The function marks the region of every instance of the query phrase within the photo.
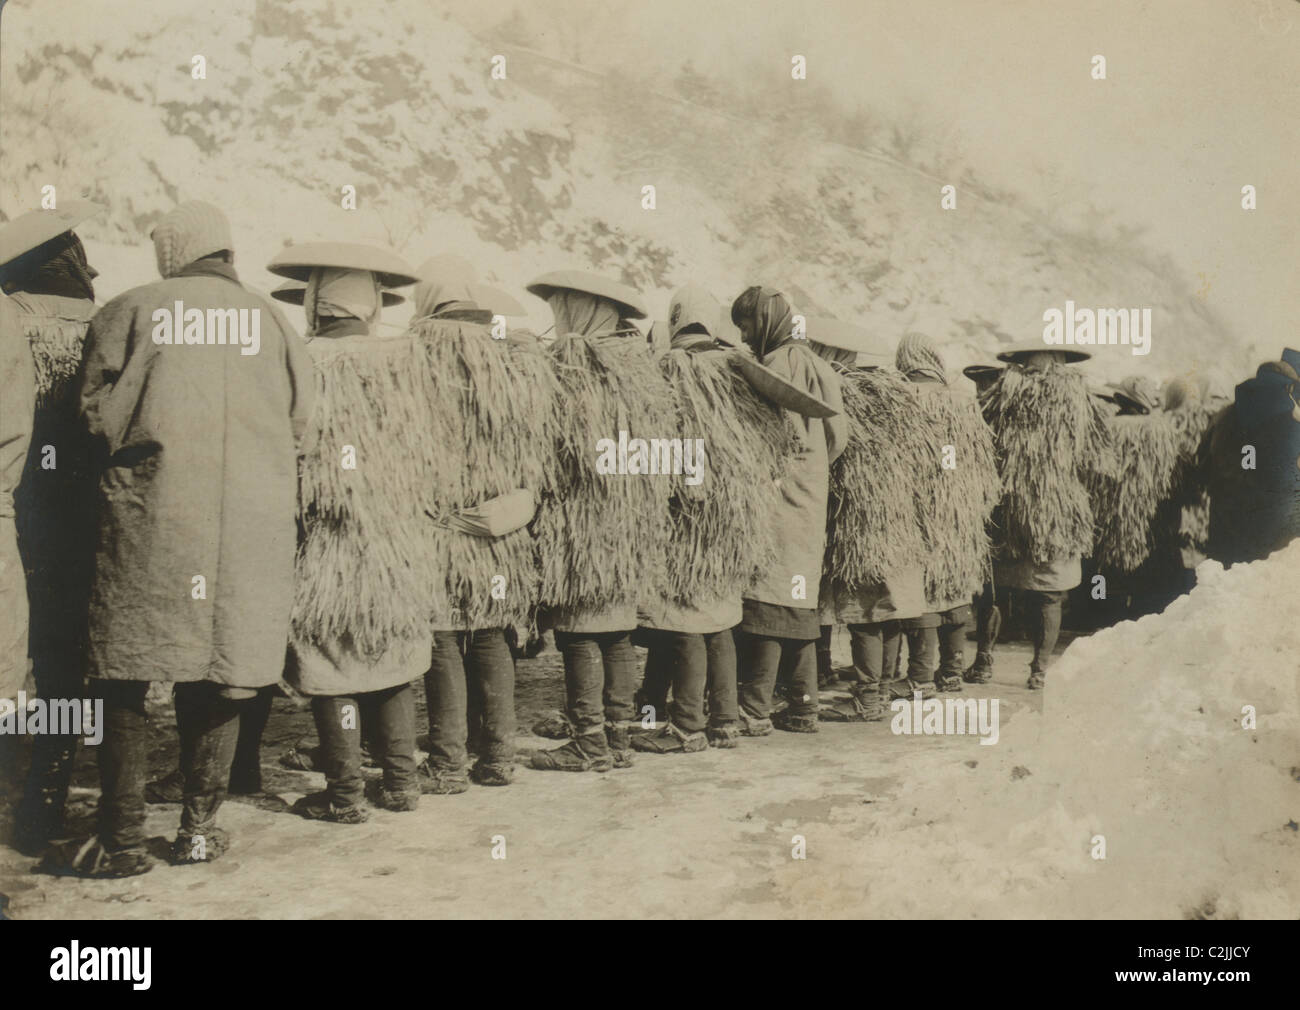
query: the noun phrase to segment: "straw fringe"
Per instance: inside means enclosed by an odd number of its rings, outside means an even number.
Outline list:
[[[1105,415],[1089,392],[1084,374],[1055,364],[1040,372],[1009,367],[981,399],[984,415],[993,430],[1004,494],[1002,505],[1004,543],[1010,559],[1049,564],[1068,557],[1089,555],[1093,544],[1093,514],[1085,482],[1092,473],[1114,472],[1115,462]]]
[[[916,503],[921,485],[916,460],[927,458],[933,447],[926,444],[926,416],[911,384],[898,374],[883,371],[854,369],[845,371],[842,392],[848,435],[846,448],[831,469],[827,564],[831,591],[853,593],[881,584],[889,574],[919,563],[927,550]]]
[[[79,371],[88,322],[22,312],[21,317],[24,334],[28,339],[35,368],[37,393],[37,406],[42,407],[59,402],[71,394],[73,385]]]
[[[759,396],[737,371],[728,365],[724,354],[671,350],[658,361],[674,395],[677,421],[673,432],[684,438],[702,438],[706,449],[702,484],[686,485],[683,477],[674,476],[664,581],[659,593],[666,599],[688,605],[739,595],[776,553],[778,532],[770,519],[781,497],[776,481],[784,471],[797,440],[785,413]]]
[[[599,611],[636,605],[648,588],[665,584],[668,532],[668,500],[675,478],[663,475],[604,475],[597,473],[597,439],[617,439],[622,429],[632,438],[670,437],[676,423],[672,391],[642,342],[624,337],[588,337],[568,335],[557,338],[547,351],[561,392],[554,411],[558,470],[556,480],[542,500],[535,525],[541,558],[540,603],[560,609]]]
[[[524,485],[540,492],[552,480],[550,434],[557,386],[543,358],[535,351],[505,347],[478,324],[423,319],[405,336],[315,359],[318,399],[313,447],[300,466],[301,539],[293,626],[297,636],[325,642],[349,633],[365,655],[380,655],[393,639],[417,636],[455,608],[468,628],[530,622],[537,584],[535,547],[526,529],[492,540],[443,529],[434,519]],[[343,445],[355,447],[358,468],[345,471],[340,464]],[[493,578],[505,576],[505,600],[492,599]]]
[[[955,396],[945,391],[922,396],[927,423],[926,454],[918,459],[919,483],[917,497],[918,521],[922,528],[927,554],[925,569],[925,592],[930,603],[948,602],[977,591],[990,574],[988,523],[1001,494],[993,436],[974,399]],[[943,468],[943,446],[953,446],[955,468]],[[926,387],[915,387],[919,393]]]
[[[1179,459],[1179,434],[1169,416],[1163,412],[1148,415],[1111,417],[1107,422],[1115,447],[1118,466],[1114,473],[1090,475],[1089,487],[1096,525],[1094,560],[1101,569],[1127,574],[1134,572],[1149,560],[1157,546],[1161,513],[1169,511]]]

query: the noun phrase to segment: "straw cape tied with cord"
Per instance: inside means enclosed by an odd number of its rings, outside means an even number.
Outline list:
[[[770,518],[781,494],[777,482],[797,442],[786,413],[758,394],[731,364],[727,352],[690,353],[684,350],[669,350],[658,360],[674,398],[676,418],[674,430],[704,439],[707,446],[707,477],[700,485],[687,485],[681,475],[670,478],[673,499],[660,595],[671,602],[688,606],[702,601],[740,595],[763,565],[769,564],[776,550],[776,532]]]
[[[1046,565],[1072,556],[1088,556],[1093,546],[1094,518],[1086,483],[1091,473],[1113,471],[1116,465],[1105,413],[1090,392],[1085,375],[1053,361],[1041,368],[1029,369],[1012,363],[980,399],[985,418],[994,432],[998,463],[1003,482],[1006,559]]]

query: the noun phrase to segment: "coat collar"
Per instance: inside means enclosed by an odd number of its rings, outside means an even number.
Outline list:
[[[236,284],[240,283],[238,276],[232,264],[227,263],[218,259],[208,258],[194,261],[186,265],[176,272],[173,277],[215,276],[229,280]]]

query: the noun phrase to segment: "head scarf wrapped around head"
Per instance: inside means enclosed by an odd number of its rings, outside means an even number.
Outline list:
[[[770,353],[793,339],[792,331],[794,311],[791,302],[779,291],[773,288],[753,286],[744,291],[731,306],[731,319],[735,325],[744,329],[743,321],[750,322],[752,330],[751,346],[760,362]]]
[[[553,311],[556,336],[575,334],[585,336],[614,332],[620,328],[620,308],[613,302],[590,293],[564,288],[556,288],[549,293],[547,301]]]
[[[414,287],[415,318],[431,316],[442,306],[452,304],[460,308],[478,308],[469,286],[478,282],[478,277],[472,265],[460,257],[453,254],[446,254],[427,259],[416,271],[421,280]]]
[[[370,327],[378,320],[382,306],[381,286],[376,275],[369,271],[328,267],[318,267],[312,270],[304,294],[304,305],[309,331],[314,332],[319,329],[322,317],[355,317]]]
[[[194,200],[180,204],[161,219],[151,232],[160,276],[167,278],[173,277],[187,265],[199,259],[224,250],[234,250],[228,220],[220,209],[207,202]]]
[[[901,337],[896,353],[896,368],[906,376],[917,374],[929,377],[943,383],[947,383],[946,367],[941,356],[927,336],[916,332],[910,332]]]
[[[72,231],[67,231],[22,254],[0,268],[0,280],[6,293],[21,291],[36,295],[53,295],[94,301],[93,278],[98,274],[88,263],[84,248],[78,236]]]

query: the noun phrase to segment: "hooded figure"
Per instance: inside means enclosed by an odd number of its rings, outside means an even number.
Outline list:
[[[758,361],[789,383],[830,405],[837,414],[820,420],[790,413],[799,445],[780,485],[782,500],[773,518],[779,545],[778,555],[743,594],[743,617],[737,637],[741,721],[746,735],[766,735],[773,727],[804,732],[816,732],[818,714],[816,644],[819,637],[818,596],[824,554],[830,464],[843,451],[847,437],[838,374],[803,341],[793,338],[793,309],[787,297],[771,288],[749,287],[733,304],[730,316]],[[771,718],[771,701],[778,674],[792,677],[791,704],[775,720]]]
[[[565,720],[570,741],[559,748],[537,752],[532,759],[534,769],[601,772],[631,764],[630,730],[637,724],[634,696],[638,663],[630,638],[637,624],[635,591],[624,570],[615,573],[601,603],[584,607],[558,605],[547,595],[577,591],[578,578],[543,580],[542,603],[551,605],[556,644],[564,659],[566,687]],[[527,288],[547,301],[554,313],[557,341],[550,350],[558,365],[600,357],[611,371],[598,380],[606,389],[593,391],[595,402],[572,403],[573,410],[582,412],[579,421],[600,429],[616,419],[605,415],[608,402],[600,402],[606,391],[639,382],[643,368],[646,382],[662,381],[650,371],[655,365],[645,347],[622,340],[605,356],[600,348],[604,337],[624,337],[637,331],[626,320],[630,315],[646,316],[637,293],[620,284],[585,272],[569,271],[545,275]],[[587,509],[589,502],[566,503],[566,498],[590,495],[591,511],[607,515],[618,499],[604,491],[605,482],[645,481],[637,485],[623,485],[639,504],[656,497],[654,477],[604,475],[594,490],[589,468],[596,470],[593,460],[576,461],[562,476],[553,501],[538,519],[544,536],[571,556],[559,559],[543,557],[544,569],[601,565],[597,555],[604,547],[588,540],[587,522],[572,525],[558,519],[566,508]],[[573,443],[568,439],[560,455],[573,455]],[[567,341],[568,335],[592,340]]]
[[[970,622],[972,597],[980,587],[980,576],[989,560],[982,533],[997,500],[997,482],[992,439],[975,403],[967,397],[964,405],[950,385],[943,357],[925,334],[907,332],[898,344],[896,366],[916,388],[923,408],[952,441],[963,466],[961,491],[942,494],[958,476],[950,471],[937,471],[936,510],[927,521],[949,524],[949,528],[931,530],[931,555],[926,561],[927,583],[926,614],[906,619],[900,624],[907,637],[907,682],[896,697],[909,697],[911,691],[930,682],[945,692],[960,692],[965,663],[966,624]],[[933,573],[960,559],[959,578],[971,577],[964,585],[955,577],[943,583],[949,588],[940,590]],[[979,547],[964,538],[953,541],[957,529],[979,529]]]
[[[144,846],[144,790],[148,737],[144,704],[149,682],[174,683],[185,798],[172,860],[181,863],[214,859],[227,844],[214,819],[228,785],[241,701],[279,680],[292,603],[297,443],[305,430],[313,399],[309,364],[296,334],[272,304],[243,287],[233,267],[229,226],[217,207],[192,200],[164,216],[152,232],[163,280],[130,290],[106,304],[90,322],[79,392],[81,413],[101,455],[99,538],[89,612],[90,668],[104,698],[104,739],[99,751],[102,791],[98,840],[72,855],[73,872],[113,876],[144,872],[150,865]],[[242,314],[250,330],[224,343],[216,340]],[[163,342],[164,328],[179,342]]]
[[[416,506],[395,493],[408,466],[399,444],[387,451],[366,434],[379,433],[402,405],[383,399],[371,373],[388,374],[387,361],[410,345],[408,337],[381,338],[371,335],[382,309],[382,283],[377,269],[321,264],[308,272],[303,305],[310,334],[306,349],[315,367],[319,407],[312,419],[309,451],[303,463],[296,600],[286,679],[310,699],[320,745],[314,763],[326,773],[326,790],[304,796],[292,808],[303,817],[352,824],[369,819],[363,800],[361,741],[362,730],[383,772],[381,804],[394,811],[414,810],[420,797],[414,755],[414,695],[410,682],[426,670],[432,642],[426,621],[415,621],[411,633],[370,636],[366,618],[339,611],[338,593],[383,594],[389,574],[369,567],[358,570],[353,563],[358,556],[381,568],[392,561],[381,557],[376,539],[397,543],[398,508],[411,512]],[[339,500],[324,498],[339,467],[356,472]],[[270,267],[275,272],[298,271],[304,264],[282,265],[294,256],[291,246]],[[420,601],[391,599],[391,605],[426,612]],[[348,246],[347,254],[365,259],[364,247]],[[412,284],[414,275],[392,278]],[[412,391],[391,392],[416,399]]]
[[[1089,390],[1085,376],[1066,369],[1068,363],[1086,360],[1089,353],[1077,349],[1045,351],[1038,343],[1002,351],[997,358],[1012,365],[981,400],[986,419],[994,430],[1005,492],[1000,508],[1007,535],[994,566],[994,583],[1022,592],[1029,614],[1034,650],[1027,687],[1041,690],[1059,635],[1064,599],[1082,579],[1081,557],[1092,546],[1094,523],[1085,482],[1090,474],[1113,469],[1112,449],[1104,411]],[[992,648],[1001,620],[981,622],[977,661],[991,674]],[[1036,497],[1039,486],[1050,498]]]
[[[741,592],[745,587],[739,578],[732,592],[720,598],[646,599],[639,610],[640,633],[647,647],[645,678],[635,706],[639,712],[649,706],[658,724],[654,731],[632,737],[633,749],[654,753],[685,753],[703,751],[710,745],[729,749],[739,743],[736,658],[732,630],[742,618]],[[706,290],[691,284],[674,294],[669,309],[670,356],[662,360],[682,388],[700,391],[701,402],[711,399],[703,385],[709,373],[701,371],[713,363],[731,377],[722,345],[714,339],[722,307]],[[675,496],[671,503],[676,537],[688,537],[692,522],[699,522],[710,505]],[[667,547],[678,564],[688,566],[689,544],[674,537]],[[730,487],[713,485],[710,494],[728,495]],[[708,514],[715,522],[727,513],[716,509]],[[711,461],[720,447],[716,441],[710,444]],[[749,387],[736,375],[737,390]],[[690,358],[672,357],[672,351],[685,353]],[[752,483],[756,475],[746,473],[744,481]],[[735,411],[739,405],[733,402],[724,409]],[[671,705],[666,701],[671,686],[673,698]],[[751,535],[736,529],[738,538]],[[682,436],[693,434],[683,427]]]
[[[96,272],[89,264],[80,238],[69,229],[39,242],[0,267],[0,283],[10,296],[6,317],[12,338],[30,343],[30,361],[35,365],[36,393],[34,416],[29,421],[31,436],[21,483],[10,489],[27,589],[31,623],[22,659],[30,652],[37,693],[44,699],[83,697],[85,684],[87,608],[95,545],[95,495],[89,439],[77,414],[75,378],[82,361],[82,346],[88,324],[95,311],[93,282]],[[16,845],[34,856],[61,827],[77,744],[77,736],[46,732],[33,738],[31,765],[16,819]],[[75,202],[60,212],[34,211],[3,227],[0,243],[22,245],[38,240],[51,229],[78,222],[104,209],[87,202]]]

